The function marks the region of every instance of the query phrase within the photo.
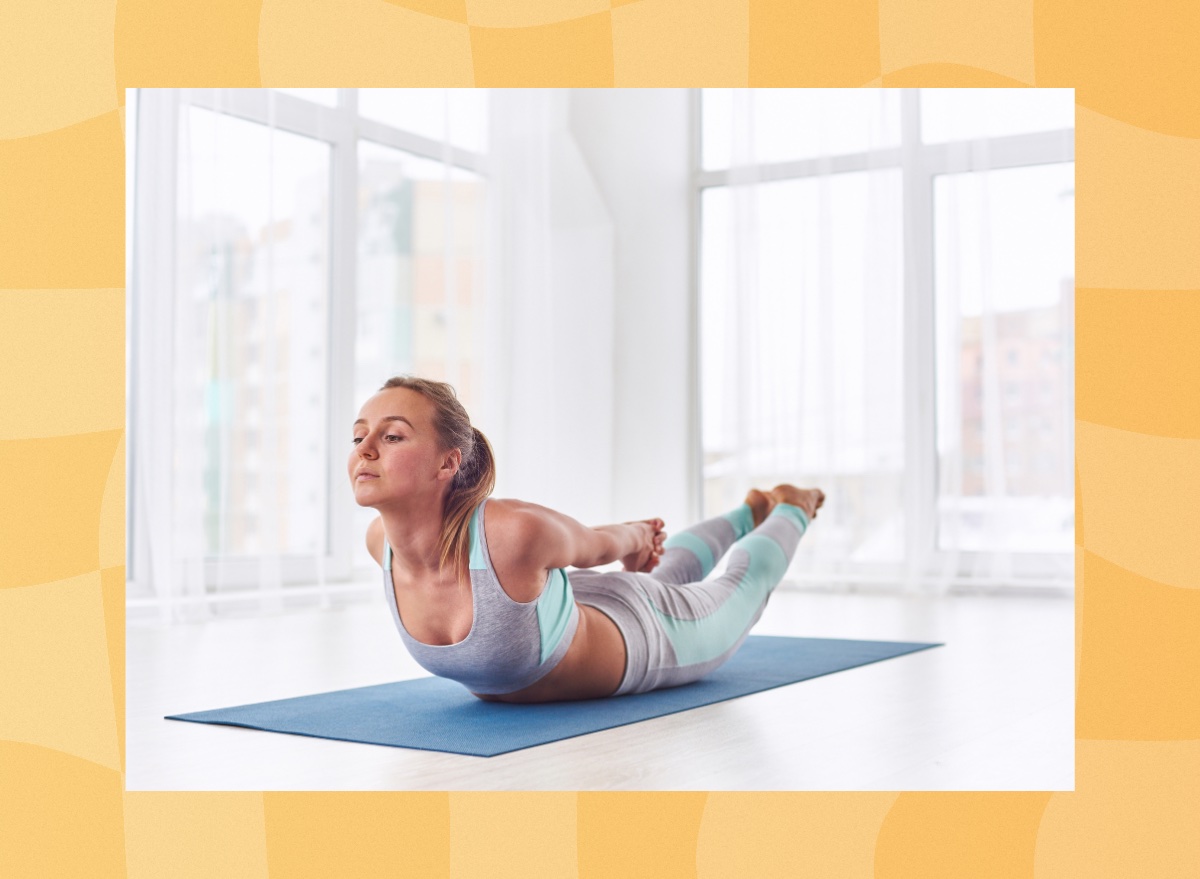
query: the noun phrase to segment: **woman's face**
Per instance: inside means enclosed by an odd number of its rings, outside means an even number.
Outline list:
[[[354,425],[348,464],[348,472],[356,501],[360,506],[375,507],[386,501],[440,494],[448,484],[455,468],[443,469],[447,455],[441,452],[433,424],[434,406],[424,395],[406,388],[389,388],[377,393],[364,404]]]

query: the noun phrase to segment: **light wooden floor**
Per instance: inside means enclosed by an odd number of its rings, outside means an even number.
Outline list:
[[[963,596],[932,598],[802,592],[779,588],[754,633],[839,638],[946,642],[940,647],[701,708],[488,759],[163,720],[162,716],[399,680],[426,674],[407,655],[381,598],[335,610],[159,627],[130,624],[127,631],[127,788],[131,790],[294,790],[298,789],[567,790],[629,789],[760,790],[1069,790],[1074,788],[1074,607],[1068,598]]]

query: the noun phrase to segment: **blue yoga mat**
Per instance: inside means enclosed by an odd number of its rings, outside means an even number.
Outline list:
[[[610,698],[551,703],[519,704],[485,702],[472,696],[462,685],[445,679],[429,677],[253,704],[170,716],[166,719],[239,726],[268,731],[487,757],[694,708],[926,649],[941,644],[780,637],[751,635],[729,661],[700,681],[674,688]]]

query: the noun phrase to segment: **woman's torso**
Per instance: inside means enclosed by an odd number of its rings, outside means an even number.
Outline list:
[[[589,698],[608,695],[618,688],[624,669],[624,643],[613,621],[594,608],[575,604],[564,570],[522,566],[517,560],[524,556],[510,539],[511,508],[504,500],[488,499],[473,513],[469,575],[439,583],[402,582],[391,577],[391,553],[385,544],[385,585],[390,581],[395,623],[412,655],[429,671],[460,680],[479,697],[489,700],[518,702]],[[545,641],[557,629],[561,639],[556,645]],[[538,670],[547,658],[553,667],[547,672]]]

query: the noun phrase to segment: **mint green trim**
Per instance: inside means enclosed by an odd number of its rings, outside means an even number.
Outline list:
[[[564,570],[559,568],[551,570],[549,580],[537,602],[537,615],[541,640],[539,664],[544,663],[559,644],[563,637],[570,621],[574,603],[573,591]]]
[[[715,562],[711,548],[700,538],[692,533],[684,531],[669,536],[664,543],[664,549],[680,547],[690,551],[699,559],[702,567],[702,578],[707,576],[714,568]]]
[[[782,503],[778,503],[772,511],[771,515],[779,515],[790,520],[798,526],[802,534],[806,531],[810,521],[806,513],[800,508],[793,505]]]
[[[735,531],[735,540],[745,536],[751,532],[754,528],[753,513],[751,507],[744,503],[734,510],[721,516],[732,524]]]
[[[678,619],[664,613],[651,604],[674,648],[678,664],[682,666],[708,662],[724,654],[747,629],[767,595],[782,578],[789,563],[782,548],[771,538],[761,535],[751,534],[740,540],[737,545],[750,555],[749,567],[728,599],[711,615],[697,620]]]
[[[482,542],[480,537],[481,513],[483,506],[482,501],[471,517],[469,526],[470,542],[469,569],[474,570],[486,570],[487,566],[484,556]]]

